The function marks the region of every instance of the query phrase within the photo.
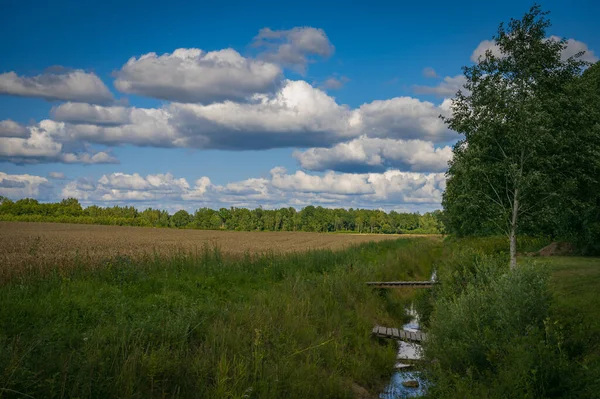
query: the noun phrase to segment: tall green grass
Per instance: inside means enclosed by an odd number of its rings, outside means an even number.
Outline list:
[[[125,257],[108,258],[101,267],[85,267],[56,271],[44,277],[33,276],[12,281],[0,288],[0,398],[17,396],[101,398],[114,397],[251,398],[351,398],[353,382],[376,393],[392,372],[396,351],[395,343],[380,344],[369,337],[373,324],[398,325],[403,321],[406,299],[392,292],[380,295],[365,285],[365,281],[393,279],[427,279],[441,256],[441,242],[428,239],[405,239],[365,244],[337,252],[321,251],[283,255],[267,254],[234,258],[224,257],[218,249],[207,247],[197,253],[180,253],[165,259],[154,255],[135,261]]]

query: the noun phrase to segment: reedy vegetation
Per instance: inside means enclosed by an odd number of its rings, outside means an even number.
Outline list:
[[[126,257],[108,258],[102,268],[90,269],[83,264],[78,268],[61,269],[60,265],[42,279],[34,275],[14,279],[0,288],[0,397],[9,397],[18,392],[36,397],[152,397],[261,398],[352,397],[351,383],[357,383],[375,392],[381,388],[391,373],[396,351],[395,343],[377,344],[370,339],[370,331],[374,323],[397,325],[404,319],[403,309],[407,301],[394,292],[381,295],[366,286],[365,281],[377,279],[426,279],[441,256],[442,241],[433,239],[403,239],[362,245],[342,251],[317,251],[284,255],[267,254],[234,258],[224,257],[218,249],[206,247],[201,253],[182,253],[166,258],[153,255],[134,261]]]

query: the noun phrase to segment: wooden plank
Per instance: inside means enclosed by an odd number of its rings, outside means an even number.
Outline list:
[[[376,287],[381,288],[406,287],[412,287],[429,288],[438,282],[426,281],[389,281],[387,282],[366,282],[367,285]]]
[[[372,334],[378,337],[394,339],[415,342],[420,342],[426,340],[426,334],[422,332],[418,331],[411,331],[395,328],[380,326],[376,325],[372,330]]]

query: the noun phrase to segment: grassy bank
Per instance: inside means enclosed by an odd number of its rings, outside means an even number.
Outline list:
[[[582,378],[585,384],[583,392],[585,397],[596,398],[600,396],[600,257],[553,257],[541,260],[551,271],[550,287],[553,295],[552,300],[551,313],[556,321],[560,319],[562,334],[565,338],[565,349],[576,364],[582,371]]]
[[[154,397],[261,398],[352,397],[351,384],[355,383],[375,392],[387,381],[395,359],[395,344],[377,345],[369,337],[373,323],[396,325],[403,320],[403,299],[393,294],[380,295],[363,285],[367,280],[427,278],[441,254],[441,242],[427,239],[407,239],[366,244],[341,251],[317,251],[301,254],[248,256],[229,259],[210,247],[196,254],[182,253],[168,258],[153,256],[134,261],[126,257],[107,259],[102,268],[92,269],[83,264],[80,268],[56,269],[48,277],[13,280],[0,288],[0,397],[12,397],[21,394],[37,397]]]
[[[452,254],[439,271],[440,285],[422,295],[419,303],[430,338],[425,344],[426,373],[430,383],[429,396],[433,398],[521,398],[597,398],[600,385],[600,334],[600,259],[573,257],[520,257],[518,269],[509,270],[507,253],[493,239],[446,240],[445,246]],[[536,240],[532,240],[528,244],[534,249]]]

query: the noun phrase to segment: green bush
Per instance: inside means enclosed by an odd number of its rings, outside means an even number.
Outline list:
[[[438,398],[514,398],[527,397],[531,398],[577,396],[578,384],[574,376],[576,372],[561,349],[564,340],[559,325],[549,318],[551,296],[547,285],[548,273],[535,264],[523,263],[515,270],[508,270],[505,257],[481,257],[440,277],[444,287],[438,291],[434,309],[429,322],[429,338],[424,347],[424,355],[429,364],[427,368],[427,375],[431,384],[429,395]]]

